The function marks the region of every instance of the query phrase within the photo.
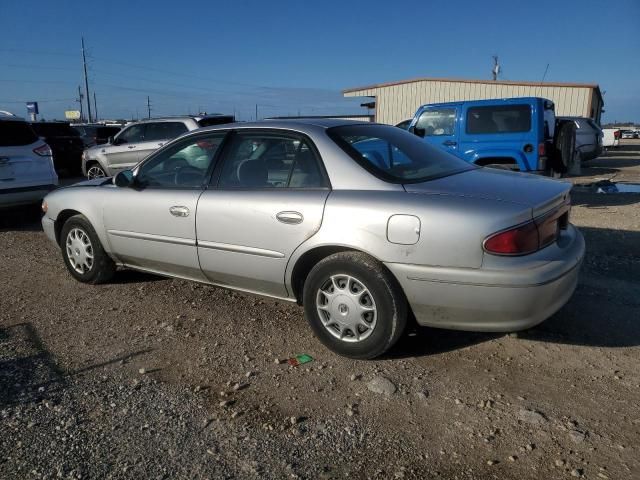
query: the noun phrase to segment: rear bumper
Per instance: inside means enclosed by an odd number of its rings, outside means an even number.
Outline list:
[[[16,206],[33,204],[40,201],[51,191],[56,188],[56,185],[50,184],[52,185],[41,185],[28,187],[5,189],[0,189],[0,208],[12,207]]]
[[[488,269],[457,269],[400,264],[386,264],[400,282],[418,323],[424,326],[473,331],[504,332],[526,329],[539,324],[560,309],[571,297],[577,285],[579,269],[584,256],[585,246],[583,236],[571,226],[570,244],[553,252],[562,254],[544,261],[539,261],[524,268]]]

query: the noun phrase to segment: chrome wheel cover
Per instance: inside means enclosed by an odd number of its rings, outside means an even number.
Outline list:
[[[331,276],[318,290],[316,296],[316,307],[321,322],[330,334],[341,341],[350,342],[357,342],[365,340],[373,333],[377,320],[377,310],[374,298],[364,283],[357,278],[344,274],[337,274]]]
[[[93,166],[88,169],[87,174],[87,178],[89,179],[102,178],[106,176],[106,175],[102,168],[96,165]]]
[[[67,257],[73,269],[80,274],[84,274],[91,270],[94,264],[94,254],[92,245],[89,237],[85,231],[78,227],[74,227],[68,234],[65,243]]]

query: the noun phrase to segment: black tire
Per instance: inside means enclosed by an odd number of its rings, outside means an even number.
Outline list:
[[[559,122],[556,129],[550,167],[552,175],[559,176],[566,174],[575,154],[576,128],[573,121]]]
[[[81,282],[91,284],[98,284],[106,282],[114,276],[116,270],[116,266],[114,262],[104,250],[98,237],[89,221],[85,216],[79,214],[71,217],[66,221],[61,230],[60,239],[60,245],[64,262],[68,270],[75,279]],[[78,232],[83,232],[88,238],[91,253],[93,256],[89,266],[87,263],[82,266],[83,272],[78,271],[74,265],[74,262],[77,266],[76,260],[70,259],[70,250],[80,255],[75,248],[82,239],[78,236]],[[68,242],[72,243],[71,247],[67,247]],[[80,245],[79,250],[83,247]]]
[[[395,278],[377,260],[366,254],[358,252],[340,252],[325,258],[313,267],[304,283],[303,300],[305,316],[315,334],[323,344],[331,350],[341,355],[358,359],[371,359],[381,355],[394,345],[404,332],[407,323],[408,309],[406,298]],[[366,287],[376,308],[376,323],[366,338],[356,342],[342,340],[333,335],[323,323],[316,302],[321,288],[331,282],[331,277],[345,275],[352,277]]]

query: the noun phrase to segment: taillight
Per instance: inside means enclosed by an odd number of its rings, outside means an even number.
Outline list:
[[[538,148],[538,154],[541,158],[542,157],[546,155],[546,144],[544,143],[539,143]]]
[[[616,131],[614,131],[614,139],[619,139],[620,137],[621,132],[618,130]]]
[[[483,244],[484,250],[489,253],[499,255],[526,255],[537,251],[555,242],[558,238],[560,230],[568,228],[570,205],[567,203],[561,207],[535,219],[529,222],[495,234],[487,238]]]
[[[33,149],[33,152],[40,156],[50,156],[52,155],[52,151],[49,145],[45,144]]]
[[[484,241],[484,249],[489,253],[501,255],[523,255],[537,251],[539,246],[538,230],[534,222],[532,221],[507,230],[500,232],[491,236]]]

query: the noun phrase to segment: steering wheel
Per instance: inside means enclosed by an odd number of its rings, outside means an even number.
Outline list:
[[[177,186],[183,185],[185,183],[182,177],[192,174],[194,179],[201,181],[203,177],[203,173],[202,169],[197,168],[187,164],[188,165],[183,166],[179,166],[175,168],[174,179],[174,184]],[[190,184],[190,182],[185,182],[192,186],[196,186]]]

